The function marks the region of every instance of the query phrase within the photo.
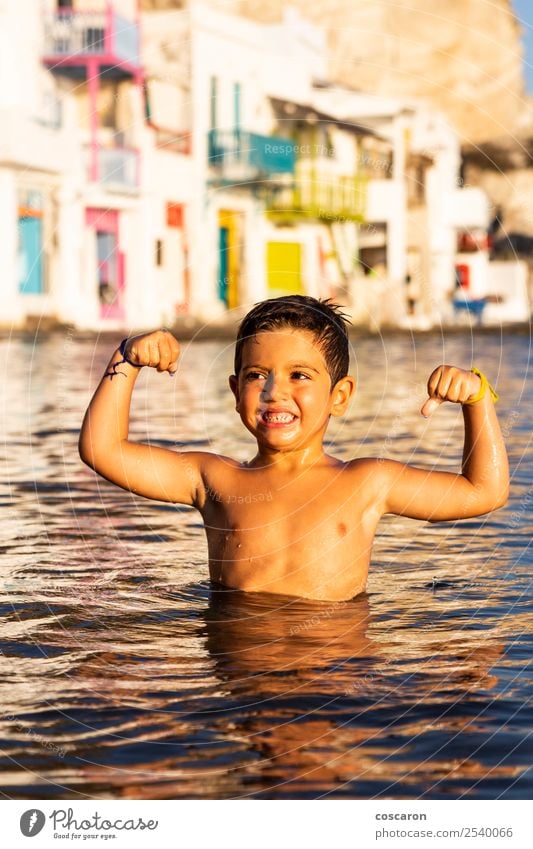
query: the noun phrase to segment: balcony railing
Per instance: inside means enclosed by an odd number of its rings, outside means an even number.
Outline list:
[[[89,57],[99,57],[103,62],[125,64],[139,66],[139,33],[137,24],[122,17],[111,10],[106,12],[75,12],[66,8],[48,16],[45,23],[44,54],[49,63],[55,62],[54,66],[65,64],[67,59],[70,65]]]
[[[288,220],[311,219],[329,221],[354,221],[361,222],[365,220],[366,204],[366,180],[360,177],[325,175],[315,174],[306,178],[300,177],[291,184],[271,191],[266,202],[270,218]]]
[[[99,147],[95,149],[87,146],[87,169],[89,179],[110,188],[116,188],[128,190],[133,190],[137,188],[139,183],[139,155],[138,150],[131,148],[112,148]]]
[[[274,136],[267,136],[236,129],[225,131],[214,129],[209,132],[208,143],[209,165],[219,172],[222,177],[232,178],[255,179],[267,178],[274,175],[293,174],[296,160],[295,145],[290,139]]]

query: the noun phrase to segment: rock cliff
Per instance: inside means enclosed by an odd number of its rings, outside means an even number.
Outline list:
[[[512,0],[405,0],[289,0],[240,0],[240,13],[264,21],[280,20],[287,5],[297,8],[304,17],[327,29],[330,48],[330,74],[333,79],[358,89],[388,95],[404,95],[425,97],[446,113],[467,145],[521,134],[526,110],[522,65],[523,59],[520,27],[512,10]]]
[[[495,208],[501,208],[506,229],[533,236],[533,168],[533,99],[526,96],[523,72],[523,51],[520,25],[513,12],[511,0],[351,0],[203,0],[222,10],[265,22],[279,21],[289,6],[297,9],[302,16],[327,30],[330,51],[329,74],[332,79],[356,89],[386,95],[423,97],[444,112],[460,134],[463,145],[465,183],[485,188]],[[179,8],[187,4],[187,0],[141,0],[143,9]]]

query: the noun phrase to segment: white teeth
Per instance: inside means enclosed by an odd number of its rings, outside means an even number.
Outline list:
[[[272,414],[266,413],[262,416],[266,421],[274,423],[289,423],[295,418],[290,414],[284,413]]]

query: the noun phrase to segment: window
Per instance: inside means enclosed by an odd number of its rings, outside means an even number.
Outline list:
[[[168,227],[183,228],[183,205],[178,203],[167,202],[166,209],[166,222]]]

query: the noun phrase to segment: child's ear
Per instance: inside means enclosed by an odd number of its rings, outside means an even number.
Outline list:
[[[231,390],[235,397],[236,403],[236,408],[238,412],[240,398],[239,395],[238,378],[234,375],[229,376],[229,385]]]
[[[351,399],[355,392],[356,382],[352,376],[348,375],[339,380],[333,389],[332,394],[333,401],[330,414],[334,416],[340,416],[344,414],[349,405]]]

